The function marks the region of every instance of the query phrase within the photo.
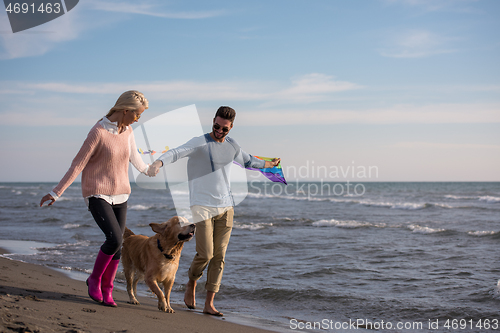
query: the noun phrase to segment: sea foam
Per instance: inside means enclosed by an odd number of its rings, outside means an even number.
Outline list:
[[[313,222],[312,225],[316,227],[328,227],[351,228],[374,227],[384,227],[387,225],[383,224],[375,224],[367,222],[361,222],[353,220],[343,220],[345,221],[332,219],[330,220],[321,220]]]
[[[480,198],[479,196],[479,201],[484,201],[488,203],[500,203],[500,197],[488,196],[481,196]]]
[[[427,234],[431,234],[445,231],[445,229],[439,228],[433,228],[421,226],[413,224],[411,225],[410,225],[407,227],[415,233]]]
[[[235,229],[252,230],[250,231],[258,230],[273,226],[273,224],[271,223],[252,223],[246,224],[235,222],[233,226]]]
[[[469,231],[468,234],[474,236],[480,236],[478,237],[485,236],[494,235],[498,233],[497,231]]]
[[[139,210],[137,211],[143,210],[147,210],[153,207],[154,206],[152,206],[137,204],[138,205],[133,205],[128,208],[131,210]]]

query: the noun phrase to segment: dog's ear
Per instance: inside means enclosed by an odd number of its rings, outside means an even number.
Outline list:
[[[166,225],[164,224],[151,223],[149,224],[152,229],[155,233],[162,234],[165,230],[166,229]]]

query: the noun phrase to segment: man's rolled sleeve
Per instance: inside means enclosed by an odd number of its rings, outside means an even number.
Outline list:
[[[249,168],[261,169],[265,168],[265,161],[257,158],[241,150],[241,154],[243,159],[245,169],[251,167]]]

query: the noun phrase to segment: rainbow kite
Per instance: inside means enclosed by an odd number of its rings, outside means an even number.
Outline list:
[[[279,182],[283,183],[287,186],[287,183],[284,176],[282,168],[280,163],[279,165],[271,168],[267,168],[259,169],[249,167],[244,169],[251,170],[253,170],[261,172],[265,177],[274,182]],[[271,158],[255,156],[253,157],[266,161],[271,161],[275,158]]]

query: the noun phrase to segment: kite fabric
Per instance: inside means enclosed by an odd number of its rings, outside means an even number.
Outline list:
[[[271,168],[267,168],[259,169],[249,167],[244,169],[251,170],[253,170],[261,172],[265,177],[274,182],[279,182],[283,183],[287,186],[287,183],[284,176],[282,168],[280,163],[279,165]],[[266,161],[271,161],[275,158],[271,158],[256,156],[253,157]]]

